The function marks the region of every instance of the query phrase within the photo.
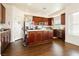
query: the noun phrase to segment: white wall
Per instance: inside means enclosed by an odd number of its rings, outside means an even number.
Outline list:
[[[11,28],[12,22],[11,24],[12,18],[12,7],[9,5],[3,4],[6,9],[6,19],[5,17],[6,21],[5,19],[5,24],[0,24],[0,27],[3,28]]]
[[[69,6],[68,7],[66,11],[66,40],[65,41],[69,43],[74,44],[79,46],[79,36],[71,35],[70,35],[68,31],[69,31],[70,19],[72,19],[72,18],[71,14],[75,12],[78,12],[79,10],[79,4],[72,4]]]
[[[79,12],[79,4],[75,3],[76,4],[69,4],[65,9],[58,12],[50,16],[52,17],[56,17],[55,16],[63,14],[61,13],[66,13],[66,18],[65,23],[66,21],[65,30],[65,36],[66,34],[65,42],[72,43],[70,44],[78,45],[79,47],[79,36],[71,35],[69,32],[70,27],[69,29],[70,22],[70,18],[71,20],[72,18],[71,14],[75,12]]]
[[[15,7],[13,7],[13,14],[12,27],[12,41],[14,41],[18,39],[23,38],[23,32],[24,34],[23,29],[24,17],[24,12]]]
[[[6,9],[6,13],[5,24],[0,24],[1,26],[1,28],[10,28],[11,30],[11,42],[12,40],[12,26],[13,14],[13,10],[11,5],[3,4]]]
[[[58,16],[54,17],[54,25],[59,24],[61,24],[61,16]]]
[[[5,28],[10,28],[11,30],[11,42],[12,42],[18,39],[23,38],[23,29],[22,31],[23,26],[24,16],[24,12],[13,6],[12,5],[4,4],[4,5],[6,9],[6,20],[5,24],[2,24],[7,27]]]

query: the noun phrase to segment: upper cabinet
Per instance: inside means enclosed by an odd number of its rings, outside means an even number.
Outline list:
[[[48,25],[52,25],[53,19],[54,18],[48,18]]]
[[[5,23],[5,8],[0,2],[0,23]]]
[[[52,25],[52,18],[47,18],[41,17],[33,16],[33,20],[31,21],[33,21],[35,25]]]
[[[54,17],[54,25],[65,25],[65,13],[62,14],[58,16]]]
[[[61,14],[61,24],[64,25],[65,25],[65,13]]]

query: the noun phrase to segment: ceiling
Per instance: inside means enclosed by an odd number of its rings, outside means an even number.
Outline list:
[[[11,5],[15,6],[23,11],[27,14],[28,13],[32,15],[42,16],[46,17],[51,14],[61,10],[65,8],[66,4],[62,3],[15,3],[11,4]]]

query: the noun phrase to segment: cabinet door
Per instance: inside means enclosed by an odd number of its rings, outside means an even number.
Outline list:
[[[43,18],[44,25],[48,25],[48,18]]]
[[[2,15],[1,8],[1,3],[0,5],[0,24],[1,22],[2,16],[1,13]]]
[[[9,31],[6,31],[5,34],[5,44],[8,45],[9,43]]]
[[[65,13],[61,15],[61,24],[64,25],[65,25]]]
[[[3,32],[1,35],[1,45],[2,47],[5,43],[5,34]]]
[[[0,34],[0,50],[1,48],[1,32]]]
[[[33,19],[34,24],[37,25],[38,25],[39,19],[38,17],[34,16]]]
[[[0,23],[5,23],[5,8],[1,3],[0,6]]]
[[[8,35],[9,38],[8,41],[10,44],[11,38],[11,30],[9,30]]]
[[[62,34],[62,38],[64,42],[65,40],[65,30],[63,30]]]
[[[0,24],[2,20],[2,4],[0,4]]]
[[[9,39],[10,35],[10,30],[6,30],[5,32],[1,33],[1,52],[3,52],[10,42],[10,37]]]
[[[52,39],[53,37],[53,31],[49,31],[49,39]]]
[[[2,4],[2,23],[5,23],[5,8]]]
[[[53,32],[53,36],[56,37],[57,37],[58,33],[57,29],[54,29]]]
[[[8,35],[6,31],[5,34],[5,40],[4,38],[5,42],[5,45],[7,45],[7,41],[8,39],[7,35]]]
[[[1,53],[5,48],[6,47],[5,40],[5,33],[2,33],[1,36]]]
[[[9,45],[10,41],[10,31],[11,30],[7,31],[7,42]]]
[[[52,25],[52,18],[48,18],[48,25]]]
[[[33,44],[35,41],[35,32],[33,31],[31,32],[29,32],[28,35],[28,44]]]
[[[48,40],[48,31],[44,31],[43,36],[44,34],[44,39],[42,40]]]
[[[36,38],[35,42],[38,43],[41,41],[42,41],[42,31],[37,31],[36,34]]]

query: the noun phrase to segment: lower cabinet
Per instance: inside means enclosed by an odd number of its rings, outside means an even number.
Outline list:
[[[65,30],[58,29],[54,29],[53,36],[61,39],[64,41],[65,41]]]
[[[28,38],[26,40],[28,41],[25,43],[30,44],[34,44],[36,39],[36,35],[34,31],[28,33]]]
[[[1,33],[0,32],[1,38],[0,36],[1,46],[1,52],[3,52],[9,44],[10,43],[10,39],[11,31],[9,30],[7,30],[5,31]]]
[[[27,42],[28,40],[27,45],[30,46],[34,46],[46,43],[51,42],[52,42],[53,32],[54,31],[29,31],[28,34]]]

